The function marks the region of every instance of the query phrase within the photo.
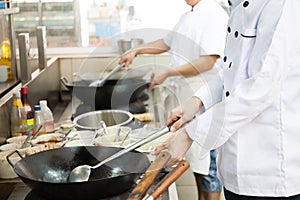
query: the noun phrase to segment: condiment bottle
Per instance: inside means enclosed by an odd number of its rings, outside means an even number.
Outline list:
[[[12,66],[11,55],[11,50],[9,38],[5,37],[3,40],[3,42],[1,44],[1,53],[2,53],[0,61],[0,65],[2,65],[7,66],[7,70],[8,80],[12,80],[13,78]]]
[[[28,87],[25,86],[21,88],[21,100],[23,104],[24,109],[26,114],[27,120],[27,127],[29,134],[33,134],[34,132],[34,112],[33,112],[31,107],[29,103],[28,102]]]
[[[54,131],[54,119],[53,114],[49,107],[47,105],[47,100],[41,100],[40,103],[41,109],[44,119],[44,125],[46,133],[53,133]]]
[[[35,131],[40,130],[35,134],[41,135],[46,133],[45,130],[44,123],[44,119],[42,114],[40,105],[35,105],[34,108],[34,129]]]
[[[22,104],[20,96],[20,92],[17,92],[13,94],[13,99],[11,111],[11,117],[10,115],[11,123],[11,132],[12,136],[28,135],[27,128],[27,121],[26,114],[24,110],[23,104]]]

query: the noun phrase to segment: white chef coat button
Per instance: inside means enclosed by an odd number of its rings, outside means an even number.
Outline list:
[[[230,67],[231,69],[232,63],[231,61],[228,67],[229,69]]]
[[[229,6],[233,5],[232,4],[230,0],[228,0],[228,1]]]
[[[223,59],[224,63],[225,62],[227,61],[227,57],[226,55]]]
[[[247,7],[249,4],[248,0],[247,2],[246,0],[243,4],[243,7]]]
[[[227,29],[228,33],[232,32],[231,31],[231,28],[229,26]]]
[[[237,39],[239,33],[238,32],[237,30],[234,34]]]
[[[228,92],[227,90],[225,94],[226,96],[227,98],[230,94],[229,90]]]

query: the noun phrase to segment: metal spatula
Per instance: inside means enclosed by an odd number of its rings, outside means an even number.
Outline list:
[[[109,78],[116,72],[120,70],[125,64],[126,63],[122,63],[122,64],[117,65],[114,69],[107,74],[104,78],[100,80],[96,80],[89,84],[89,87],[100,87],[104,85],[104,84],[108,79]]]

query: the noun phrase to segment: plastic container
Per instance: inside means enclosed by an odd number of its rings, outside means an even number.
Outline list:
[[[11,120],[11,135],[14,136],[26,135],[28,134],[27,129],[27,120],[25,111],[23,105],[21,101],[20,94],[21,93],[17,92],[13,94],[13,100],[12,105],[10,118]]]
[[[28,87],[25,87],[25,86],[21,88],[21,100],[23,104],[27,119],[27,126],[28,132],[29,134],[33,134],[34,122],[34,113],[29,103],[28,102]]]
[[[5,105],[0,106],[0,144],[1,144],[5,142],[4,139],[10,137],[10,116],[8,110],[8,105],[4,104]]]
[[[12,68],[11,53],[11,48],[9,38],[5,37],[3,40],[3,42],[1,44],[1,54],[0,65],[8,66],[7,67],[7,72],[8,80],[12,80],[13,78]]]
[[[47,101],[45,100],[41,100],[40,103],[42,113],[44,120],[44,125],[46,134],[47,133],[53,133],[54,131],[54,119],[53,114],[51,110],[47,105]]]
[[[40,130],[35,134],[42,135],[40,134],[44,134],[46,133],[45,130],[44,123],[44,119],[41,109],[40,105],[35,105],[34,108],[34,131],[37,131],[40,127]]]
[[[7,70],[7,66],[5,65],[0,65],[0,82],[6,82],[8,78]]]

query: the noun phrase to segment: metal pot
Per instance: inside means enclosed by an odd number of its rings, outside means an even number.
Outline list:
[[[67,182],[67,179],[72,169],[79,165],[87,164],[92,166],[121,150],[121,148],[103,146],[99,147],[90,146],[88,147],[67,147],[45,151],[28,156],[24,158],[16,151],[22,159],[15,164],[15,165],[11,163],[9,158],[14,152],[7,157],[8,160],[21,180],[31,188],[44,197],[48,199],[73,199],[100,199],[122,193],[130,189],[143,172],[144,173],[150,164],[146,155],[142,153],[134,151],[129,152],[122,156],[111,161],[106,165],[97,169],[93,170],[89,181],[77,183]]]
[[[130,48],[131,50],[131,40],[130,40],[121,39],[117,41],[118,45],[119,53],[122,54],[129,50]]]
[[[134,48],[144,43],[144,40],[140,38],[133,38],[129,40],[127,39],[122,39],[118,40],[118,45],[119,53],[122,54],[129,50],[129,49]]]
[[[101,110],[99,111],[94,111],[82,114],[74,118],[73,122],[75,126],[81,128],[81,129],[94,130],[100,129],[100,120],[104,121],[107,127],[111,127],[120,126],[128,124],[132,122],[133,118],[132,114],[126,111],[120,110]]]

